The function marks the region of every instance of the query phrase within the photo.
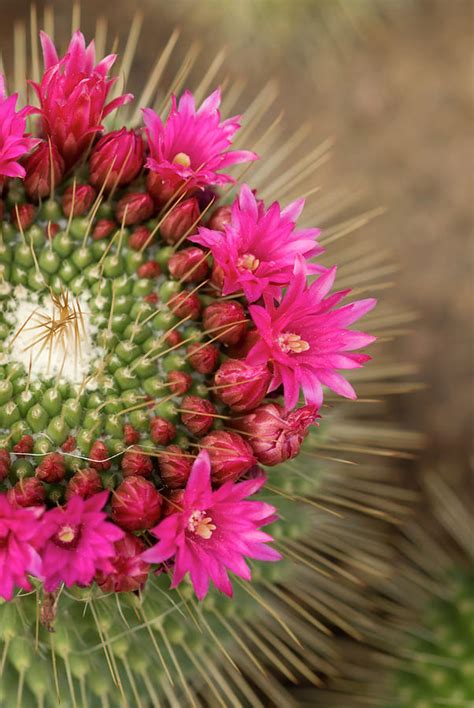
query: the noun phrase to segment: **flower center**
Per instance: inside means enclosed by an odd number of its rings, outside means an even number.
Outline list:
[[[188,154],[187,154],[183,152],[178,152],[174,157],[172,161],[173,164],[177,164],[181,165],[185,167],[189,167],[191,164],[191,160]]]
[[[302,339],[300,335],[293,333],[288,332],[284,332],[278,337],[277,341],[280,348],[284,353],[301,353],[310,349],[310,346],[308,342]]]
[[[59,529],[52,539],[57,546],[70,550],[76,548],[79,542],[81,535],[81,525],[73,524],[65,524],[59,528]]]
[[[206,540],[211,539],[212,533],[216,530],[216,526],[212,522],[212,518],[206,515],[206,512],[201,510],[194,510],[190,516],[188,522],[187,527],[189,531],[196,534]]]
[[[237,267],[242,270],[247,270],[253,272],[259,267],[260,263],[259,259],[251,253],[247,253],[240,256],[237,261]]]

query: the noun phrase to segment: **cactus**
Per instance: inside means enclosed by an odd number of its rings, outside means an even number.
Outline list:
[[[0,494],[9,514],[29,509],[39,534],[26,542],[31,556],[13,580],[22,587],[12,598],[5,583],[0,611],[0,701],[25,705],[182,705],[202,700],[259,705],[261,692],[275,702],[292,702],[284,688],[268,679],[267,665],[285,680],[321,682],[320,676],[337,671],[326,621],[356,637],[365,623],[366,606],[356,587],[379,573],[385,561],[383,542],[372,538],[369,556],[364,547],[370,534],[404,512],[391,485],[390,468],[372,468],[366,460],[400,443],[398,433],[354,418],[351,403],[314,425],[321,405],[321,382],[351,398],[354,390],[330,368],[305,387],[306,405],[292,410],[299,368],[283,376],[272,350],[276,341],[284,355],[302,355],[314,346],[300,334],[284,331],[268,345],[255,314],[264,294],[279,301],[281,286],[305,279],[305,259],[319,254],[316,229],[294,230],[301,203],[284,212],[274,204],[268,214],[249,189],[223,201],[221,164],[254,159],[253,152],[220,152],[211,177],[198,166],[189,174],[191,155],[180,149],[171,161],[158,161],[163,144],[150,148],[162,124],[149,112],[147,147],[132,113],[125,128],[100,135],[97,122],[107,111],[109,57],[88,75],[90,51],[83,54],[91,122],[82,124],[83,96],[70,85],[66,116],[52,100],[68,80],[68,63],[84,39],[76,34],[69,57],[59,61],[50,40],[43,38],[46,72],[37,86],[44,132],[36,139],[14,124],[29,119],[26,111],[14,112],[12,98],[3,97],[17,151],[0,142],[2,237],[0,248]],[[232,489],[238,479],[262,480],[262,464],[270,478],[254,503],[277,507],[280,522],[267,512],[275,547],[285,558],[277,564],[252,563],[252,585],[235,578],[233,600],[213,591],[202,603],[195,599],[191,582],[170,589],[170,567],[159,561],[150,572],[149,551],[170,517],[180,512],[185,488],[199,450],[210,470],[214,492]],[[276,241],[279,227],[301,245],[295,264],[281,261],[277,279],[251,280],[261,261],[252,253],[241,254],[235,262],[222,260],[212,238],[228,236],[246,207],[272,223]],[[72,505],[88,514],[87,500],[99,499],[93,512],[106,544],[93,573],[68,561],[68,575],[46,557],[47,544],[72,552],[84,541],[84,522],[61,524],[53,535],[44,530]],[[335,335],[346,366],[360,367],[368,357],[345,352],[373,340],[361,333],[352,341],[342,321]],[[375,365],[360,381],[361,393],[394,388]],[[345,450],[361,465],[346,485],[343,466]],[[334,272],[313,264],[310,271],[328,288]],[[352,232],[365,217],[328,231],[332,238]],[[217,528],[209,516],[196,533],[207,540]],[[213,122],[219,94],[212,94],[205,105]],[[360,301],[350,321],[372,308],[373,301]],[[117,543],[129,541],[130,556],[119,555]],[[173,110],[190,111],[189,93]],[[266,313],[277,322],[278,306],[273,302]],[[112,92],[115,108],[130,99]],[[99,110],[87,80],[102,97]],[[226,122],[227,136],[237,129],[236,121]],[[132,559],[135,575],[121,570]],[[8,526],[0,551],[10,542]],[[264,342],[270,365],[260,356]],[[342,557],[350,569],[338,567]]]

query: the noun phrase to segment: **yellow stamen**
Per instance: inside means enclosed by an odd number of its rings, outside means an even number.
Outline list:
[[[302,339],[300,335],[293,333],[285,332],[278,337],[278,343],[282,351],[286,353],[292,352],[297,354],[309,350],[310,346],[308,342]]]
[[[187,526],[188,530],[194,533],[204,539],[207,540],[211,538],[212,534],[216,529],[216,527],[212,522],[212,518],[206,515],[205,511],[196,510],[190,515]]]
[[[191,159],[190,159],[189,155],[183,152],[178,152],[172,160],[173,164],[177,164],[181,165],[185,167],[190,167],[191,163]]]
[[[259,259],[251,253],[247,253],[240,256],[237,261],[237,266],[239,269],[246,270],[253,272],[259,267],[260,263]]]

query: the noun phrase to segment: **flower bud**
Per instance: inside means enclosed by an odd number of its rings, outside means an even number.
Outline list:
[[[207,330],[219,341],[226,344],[235,344],[240,340],[244,333],[246,328],[246,322],[245,311],[241,304],[236,301],[218,301],[206,307],[203,313],[203,320],[204,328]]]
[[[142,225],[136,227],[133,231],[129,239],[128,244],[130,248],[134,250],[139,251],[148,246],[153,244],[155,237],[151,238],[151,231],[147,226]]]
[[[183,506],[183,498],[185,493],[185,489],[174,489],[169,491],[164,499],[163,509],[162,516],[165,517],[171,515],[171,514],[181,510]]]
[[[97,470],[91,467],[84,469],[78,470],[67,483],[66,492],[66,500],[67,500],[76,495],[81,496],[84,500],[103,490],[102,480]]]
[[[216,395],[226,404],[235,411],[242,412],[254,409],[262,402],[267,392],[271,378],[271,374],[266,364],[253,366],[248,365],[242,361],[234,359],[229,359],[224,362],[216,373],[214,378]]]
[[[89,463],[91,467],[97,470],[104,471],[109,470],[112,464],[111,459],[108,459],[110,456],[108,449],[103,441],[97,440],[93,444],[90,450],[89,457]]]
[[[164,338],[167,344],[171,347],[172,347],[183,341],[183,338],[179,331],[175,330],[172,330],[164,335]]]
[[[168,374],[167,379],[170,384],[170,390],[175,396],[179,396],[184,395],[188,391],[191,386],[193,382],[191,375],[184,372],[177,371],[173,371]]]
[[[317,407],[313,405],[307,405],[289,413],[285,412],[284,408],[276,403],[268,403],[247,414],[235,420],[235,427],[250,435],[248,440],[259,462],[269,466],[274,466],[294,457],[298,454],[302,443],[308,433],[310,425],[314,424],[317,417]]]
[[[202,249],[195,247],[189,247],[177,252],[170,257],[168,264],[168,268],[172,277],[185,283],[190,282],[200,282],[206,278],[209,268],[207,261],[207,255]]]
[[[180,291],[168,303],[173,314],[180,318],[188,317],[192,320],[198,320],[201,310],[201,303],[197,294],[189,291]]]
[[[207,227],[212,230],[220,231],[224,231],[226,225],[231,222],[231,217],[232,209],[231,205],[224,205],[214,210],[208,222]]]
[[[95,199],[96,195],[94,188],[89,185],[77,185],[73,185],[66,188],[62,198],[62,206],[63,212],[66,217],[73,216],[79,216],[88,213]]]
[[[181,412],[181,420],[183,424],[191,433],[199,437],[205,435],[212,428],[215,418],[211,414],[215,414],[216,410],[212,403],[206,399],[190,395],[183,398],[181,405],[186,412]]]
[[[150,564],[141,559],[141,554],[145,551],[146,547],[143,541],[130,533],[126,533],[125,536],[114,544],[115,550],[115,556],[109,559],[109,563],[112,569],[107,572],[99,571],[95,577],[95,581],[104,593],[116,592],[136,592],[142,589],[145,585],[150,568]]]
[[[24,204],[19,204],[14,206],[11,211],[11,218],[14,225],[18,228],[25,230],[29,228],[35,220],[36,214],[36,207],[32,204],[26,203]]]
[[[121,464],[121,467],[124,477],[136,476],[149,477],[152,475],[153,469],[153,464],[150,457],[140,452],[133,451],[129,451],[124,453]]]
[[[34,442],[33,438],[29,435],[24,435],[18,443],[14,445],[13,450],[14,454],[30,454],[33,450]]]
[[[93,230],[92,237],[94,241],[98,241],[106,238],[112,234],[116,229],[116,224],[113,220],[107,219],[100,219],[96,224]]]
[[[173,207],[164,219],[160,227],[160,234],[164,241],[171,245],[176,244],[192,227],[199,220],[200,212],[198,202],[194,197],[180,202],[177,206]]]
[[[152,171],[147,174],[146,185],[147,189],[153,198],[156,205],[162,207],[170,202],[180,188],[180,184],[183,185],[179,181],[163,179],[163,177],[157,173]],[[181,190],[177,196],[183,195]]]
[[[107,192],[116,187],[128,184],[138,175],[143,165],[144,147],[143,140],[137,131],[124,128],[108,133],[99,139],[92,151],[89,161],[90,183],[99,189],[104,188]]]
[[[44,486],[39,480],[34,477],[27,477],[17,482],[12,488],[7,491],[7,496],[8,500],[13,506],[20,507],[40,506],[44,503],[46,496],[46,491]]]
[[[11,460],[8,451],[2,448],[0,451],[0,482],[4,480],[9,474],[11,464]]]
[[[157,445],[168,445],[173,440],[176,435],[176,428],[173,423],[161,417],[157,416],[150,420],[150,429],[151,433],[150,436],[153,442]]]
[[[155,525],[161,515],[162,497],[152,483],[140,476],[132,476],[126,478],[114,492],[111,505],[112,509],[112,519],[122,528],[129,531],[136,531],[150,529]]]
[[[66,472],[64,458],[60,453],[51,453],[45,457],[41,463],[37,466],[35,474],[37,479],[49,483],[53,483],[61,481],[65,476]]]
[[[241,359],[245,358],[253,347],[260,339],[260,335],[257,329],[251,329],[246,331],[241,339],[235,345],[231,345],[228,350],[228,355],[236,359]]]
[[[211,343],[212,344],[200,344],[196,343],[191,345],[187,348],[188,360],[193,369],[202,374],[211,374],[216,368],[219,361],[219,351],[217,347]]]
[[[225,275],[223,268],[215,262],[214,263],[212,269],[210,281],[213,287],[221,293],[224,285]]]
[[[256,464],[256,459],[249,444],[237,433],[222,431],[214,431],[202,439],[201,446],[208,451],[211,463],[211,475],[213,483],[220,485],[229,480],[235,481]]]
[[[127,423],[124,426],[124,442],[128,445],[133,445],[138,443],[140,439],[140,434],[131,424]]]
[[[185,487],[191,471],[193,459],[185,454],[183,450],[178,445],[169,445],[159,456],[159,464],[160,476],[164,484],[171,489],[176,489]]]
[[[154,204],[149,194],[136,192],[127,194],[120,199],[116,206],[115,214],[117,221],[121,224],[130,225],[137,224],[150,218],[154,211]]]
[[[137,270],[137,274],[139,278],[148,279],[155,279],[161,274],[161,270],[160,266],[156,261],[150,260],[140,265]]]
[[[58,186],[61,181],[64,174],[65,164],[56,146],[52,143],[42,141],[36,151],[26,158],[24,165],[26,172],[24,183],[26,192],[30,198],[37,200],[47,197],[52,192],[51,175],[53,171],[54,186]],[[52,158],[52,167],[51,164],[51,156]]]
[[[75,436],[69,436],[66,440],[61,447],[61,451],[68,453],[72,452],[76,449],[77,445],[77,441]]]

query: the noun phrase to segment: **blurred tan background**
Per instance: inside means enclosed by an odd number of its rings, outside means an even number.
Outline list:
[[[399,267],[392,296],[408,311],[419,312],[409,334],[393,342],[399,361],[413,361],[419,366],[418,378],[427,384],[423,391],[393,403],[404,425],[428,433],[427,461],[446,461],[453,470],[468,459],[472,433],[472,316],[473,312],[472,171],[473,146],[472,117],[472,37],[474,4],[468,0],[198,0],[141,0],[145,19],[132,76],[133,88],[148,71],[174,27],[181,27],[181,56],[196,38],[201,42],[201,55],[209,65],[223,46],[228,50],[225,67],[234,77],[245,77],[250,97],[274,74],[281,89],[277,106],[284,109],[287,131],[297,130],[303,121],[311,121],[312,144],[331,136],[335,141],[332,157],[320,176],[323,189],[348,189],[358,194],[356,212],[382,205],[387,211],[365,227],[375,249],[390,248]],[[136,7],[126,0],[82,0],[81,27],[91,37],[97,14],[107,15],[109,47],[117,35],[122,48]],[[29,16],[28,0],[1,0],[0,44],[7,69],[12,40],[12,20]],[[54,2],[57,34],[62,37],[71,24],[71,3]],[[177,59],[170,63],[169,76],[178,68]]]

